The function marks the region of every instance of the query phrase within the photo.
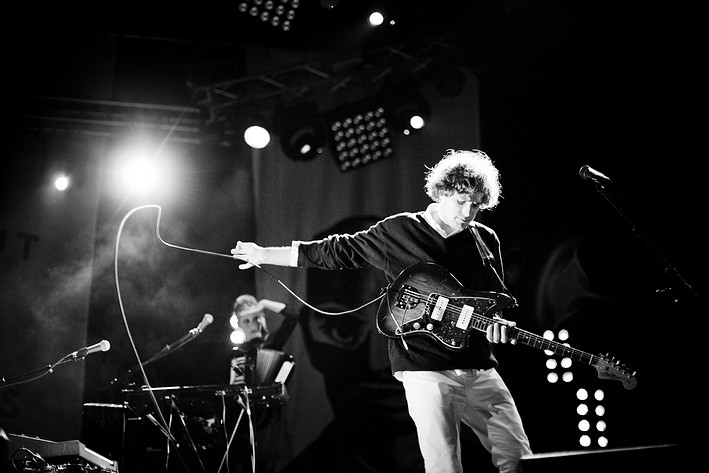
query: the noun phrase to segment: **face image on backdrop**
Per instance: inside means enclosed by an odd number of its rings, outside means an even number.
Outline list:
[[[333,419],[318,438],[293,460],[284,471],[375,472],[423,472],[423,462],[419,450],[415,426],[409,416],[403,386],[392,376],[387,349],[387,338],[377,332],[376,314],[379,303],[375,302],[357,312],[344,315],[323,315],[305,307],[301,322],[304,338],[311,363],[323,376],[328,398],[333,408]],[[372,268],[355,270],[330,271],[315,269],[307,269],[307,300],[313,307],[330,312],[340,312],[354,309],[376,298],[387,283],[382,272]],[[379,219],[371,217],[353,217],[342,221],[316,235],[316,239],[335,233],[351,233],[366,229]]]

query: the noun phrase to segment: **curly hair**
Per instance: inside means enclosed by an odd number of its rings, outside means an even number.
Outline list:
[[[481,209],[492,209],[499,203],[502,188],[500,183],[499,172],[488,155],[484,152],[479,150],[455,150],[449,149],[439,162],[428,170],[426,174],[425,189],[428,196],[435,201],[439,201],[440,195],[448,195],[455,191],[465,194],[482,194]]]

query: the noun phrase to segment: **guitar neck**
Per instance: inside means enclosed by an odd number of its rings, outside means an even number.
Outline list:
[[[598,364],[600,357],[571,347],[555,341],[544,338],[535,334],[516,327],[508,327],[508,338],[532,347],[553,352],[558,355],[571,358],[571,359],[591,365]],[[490,318],[476,314],[471,326],[479,331],[486,332],[488,327],[494,324],[494,320]]]

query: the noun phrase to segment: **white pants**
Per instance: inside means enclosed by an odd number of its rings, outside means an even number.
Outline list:
[[[514,401],[507,387],[495,369],[483,370],[466,369],[442,371],[407,371],[400,373],[406,393],[409,412],[417,428],[419,442],[427,473],[461,473],[460,422],[464,422],[475,432],[482,444],[491,453],[493,464],[503,473],[514,473],[521,456],[532,452]]]

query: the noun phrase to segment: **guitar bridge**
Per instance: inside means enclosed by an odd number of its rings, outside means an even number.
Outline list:
[[[407,285],[402,285],[402,287],[397,298],[395,302],[395,307],[399,309],[405,310],[409,310],[414,308],[420,303],[421,299],[420,294],[417,289],[411,286]]]

